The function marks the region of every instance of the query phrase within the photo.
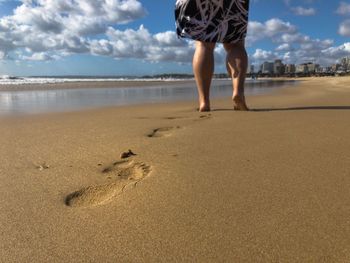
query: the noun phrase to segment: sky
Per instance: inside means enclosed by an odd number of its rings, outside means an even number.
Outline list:
[[[194,48],[193,41],[178,38],[175,33],[174,8],[176,0],[4,0],[0,0],[0,75],[28,76],[67,75],[120,76],[124,75],[137,76],[170,73],[192,73],[191,64]],[[250,63],[257,66],[263,62],[281,58],[285,63],[297,63],[314,62],[326,66],[334,63],[343,57],[350,56],[350,1],[324,0],[250,0],[250,7],[248,32],[246,43]],[[216,72],[220,73],[225,71],[224,63],[225,55],[222,45],[218,44],[215,51]]]

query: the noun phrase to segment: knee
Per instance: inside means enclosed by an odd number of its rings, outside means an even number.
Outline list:
[[[245,45],[244,41],[238,41],[240,42],[232,43],[225,43],[223,44],[224,48],[228,54],[230,52],[239,50],[240,51],[245,51]]]
[[[215,49],[216,43],[209,42],[197,41],[196,44],[196,48],[199,49],[203,49],[207,51],[213,51]]]

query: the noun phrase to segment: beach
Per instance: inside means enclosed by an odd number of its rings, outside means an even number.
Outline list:
[[[212,112],[198,114],[196,101],[184,101],[91,109],[67,112],[56,112],[27,115],[0,115],[0,181],[0,262],[350,262],[350,77],[301,79],[297,87],[279,89],[269,94],[247,97],[251,112],[234,112],[230,97],[212,100]]]

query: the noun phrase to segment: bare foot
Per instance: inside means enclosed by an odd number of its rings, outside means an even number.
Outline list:
[[[199,112],[209,112],[210,110],[210,105],[203,103],[204,104],[200,104],[199,109],[198,107]]]
[[[234,96],[236,97],[233,97],[234,106],[234,110],[243,111],[249,111],[249,109],[246,104],[244,95],[243,97],[239,96]]]

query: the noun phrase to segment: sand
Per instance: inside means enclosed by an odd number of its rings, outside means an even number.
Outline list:
[[[297,88],[285,88],[272,94],[247,98],[252,112],[234,112],[229,99],[213,100],[211,113],[198,113],[194,102],[115,107],[76,112],[0,117],[0,223],[0,262],[350,262],[350,77],[340,78],[319,78],[303,80]],[[123,154],[130,150],[136,155]]]

